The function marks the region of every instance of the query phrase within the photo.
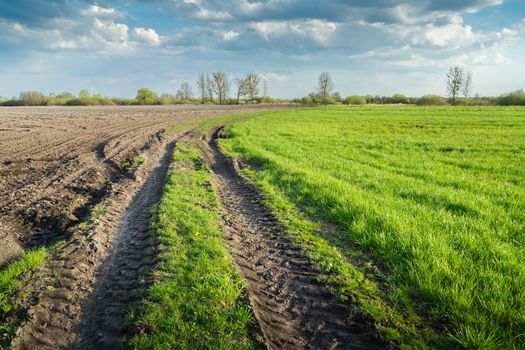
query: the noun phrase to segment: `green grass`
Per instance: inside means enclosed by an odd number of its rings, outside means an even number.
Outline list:
[[[296,241],[331,274],[327,281],[342,295],[356,300],[362,311],[376,319],[378,328],[385,337],[413,347],[419,347],[414,335],[414,327],[428,346],[447,348],[511,349],[522,347],[525,337],[525,111],[519,108],[386,107],[329,107],[262,114],[229,127],[232,139],[220,140],[224,149],[247,160],[259,170],[248,173],[263,190],[269,203],[289,227]],[[341,235],[324,234],[305,217],[314,217],[333,224],[341,230]],[[438,335],[425,331],[430,326]]]
[[[35,250],[26,252],[20,258],[6,266],[5,268],[0,271],[0,319],[5,320],[7,315],[16,308],[12,299],[13,295],[21,285],[20,276],[25,272],[43,265],[46,257],[49,255],[50,251],[45,248],[40,248]],[[8,321],[0,325],[0,349],[7,349],[17,327]]]
[[[196,149],[184,144],[178,143],[174,156],[174,162],[163,197],[154,210],[152,228],[156,231],[160,263],[153,269],[155,283],[147,290],[147,296],[134,319],[142,333],[130,340],[134,349],[253,349],[257,347],[253,337],[254,317],[245,299],[245,285],[226,250],[222,232],[219,227],[220,217],[217,201],[211,185],[211,179],[202,162]]]

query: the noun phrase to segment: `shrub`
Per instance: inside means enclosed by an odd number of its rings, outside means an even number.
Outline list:
[[[361,96],[353,95],[355,96],[350,96],[346,98],[343,102],[345,104],[350,105],[365,105],[367,102],[365,98]]]
[[[325,96],[320,100],[320,104],[325,105],[332,105],[337,104],[337,101],[331,96]]]
[[[395,93],[395,94],[391,96],[390,101],[391,103],[396,104],[406,104],[410,103],[409,99],[404,95],[399,93]]]
[[[504,95],[499,98],[498,97],[497,104],[500,105],[506,106],[515,105],[525,105],[525,92],[522,90],[518,90],[505,95]]]
[[[417,100],[416,103],[417,105],[432,106],[441,106],[446,105],[448,104],[446,100],[443,97],[435,95],[425,95]]]
[[[147,88],[142,88],[137,91],[136,99],[139,104],[149,105],[152,104],[158,104],[159,100],[156,93],[151,90]]]
[[[25,106],[36,106],[45,105],[47,101],[47,96],[40,92],[36,91],[28,91],[24,92],[21,92],[19,98]]]

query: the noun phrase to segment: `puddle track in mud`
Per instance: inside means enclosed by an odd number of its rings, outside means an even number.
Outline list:
[[[248,292],[254,310],[269,349],[389,349],[388,345],[379,340],[371,322],[363,317],[353,315],[351,305],[341,303],[324,285],[315,278],[322,272],[311,265],[302,252],[285,235],[284,231],[268,208],[263,204],[262,197],[253,184],[238,173],[231,159],[222,154],[217,145],[216,139],[220,129],[217,129],[202,147],[206,163],[213,173],[221,205],[225,213],[224,226],[233,256],[239,270],[247,281]]]
[[[30,311],[31,319],[20,330],[12,345],[12,349],[118,349],[123,347],[121,341],[127,332],[126,313],[135,301],[139,300],[138,292],[141,276],[147,278],[148,271],[155,262],[155,253],[148,249],[148,239],[153,235],[149,229],[150,209],[161,197],[175,142],[166,145],[161,159],[149,157],[149,169],[142,169],[145,180],[123,184],[130,186],[136,186],[138,190],[132,199],[121,192],[123,196],[104,216],[91,235],[74,239],[54,255],[47,273],[58,277],[52,288],[48,288],[37,305]]]

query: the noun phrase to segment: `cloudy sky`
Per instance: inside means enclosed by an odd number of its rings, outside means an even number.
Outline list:
[[[198,73],[222,70],[234,77],[246,72],[256,72],[268,80],[270,95],[281,97],[299,97],[314,90],[318,74],[323,71],[331,72],[336,87],[343,95],[358,94],[390,95],[397,92],[415,96],[426,94],[445,94],[445,74],[451,64],[460,64],[474,73],[474,91],[482,95],[496,95],[525,87],[525,0],[211,0],[0,0],[0,96],[11,97],[23,90],[39,90],[46,93],[68,91],[76,93],[83,88],[108,95],[124,97],[133,96],[138,88],[146,86],[158,92],[175,92],[181,82],[188,81],[194,85]]]

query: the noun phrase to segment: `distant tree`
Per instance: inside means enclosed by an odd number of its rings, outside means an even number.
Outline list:
[[[148,88],[142,88],[137,91],[136,99],[138,103],[143,104],[154,104],[158,102],[158,99],[157,94]]]
[[[268,92],[269,94],[268,89],[269,89],[268,84],[268,80],[265,79],[263,82],[263,95],[264,97],[268,97]]]
[[[199,74],[197,84],[201,98],[201,102],[204,103],[205,103],[207,98],[208,98],[207,78],[205,74],[204,73],[200,73],[202,74]]]
[[[173,94],[167,93],[163,93],[160,95],[160,99],[166,100],[170,100],[175,99],[175,96]]]
[[[223,104],[225,103],[229,93],[230,89],[230,84],[228,76],[225,73],[221,72],[216,72],[214,73],[213,74],[213,90],[217,96],[219,104]]]
[[[240,103],[240,99],[248,94],[247,81],[245,78],[235,78],[234,82],[236,89],[236,93],[237,103]]]
[[[253,73],[251,74],[247,74],[244,79],[245,80],[247,96],[248,96],[250,100],[253,100],[259,93],[260,76],[257,74]]]
[[[343,99],[340,93],[340,92],[335,91],[337,92],[332,93],[331,97],[337,102],[339,103],[343,101]]]
[[[181,99],[186,100],[190,99],[193,97],[193,93],[191,85],[187,82],[183,82],[177,92],[176,96]]]
[[[91,95],[88,90],[84,89],[79,92],[79,97],[82,101],[84,99],[88,99],[92,96]]]
[[[30,106],[35,106],[44,105],[48,99],[47,96],[40,92],[36,91],[26,91],[20,93],[19,100],[22,101],[23,105]]]
[[[213,97],[214,91],[214,79],[208,74],[206,74],[206,89],[208,97],[209,100],[213,102],[214,96]]]
[[[328,72],[324,72],[322,73],[321,73],[318,79],[318,84],[319,94],[323,97],[330,95],[330,94],[333,89],[334,85],[331,77],[329,73]]]
[[[466,99],[468,99],[470,96],[472,89],[472,87],[473,73],[470,71],[466,73],[462,87],[462,91],[465,98]]]
[[[464,71],[462,67],[456,65],[451,67],[450,67],[449,71],[447,75],[447,90],[454,103],[456,98],[460,91],[463,85],[464,81]]]

